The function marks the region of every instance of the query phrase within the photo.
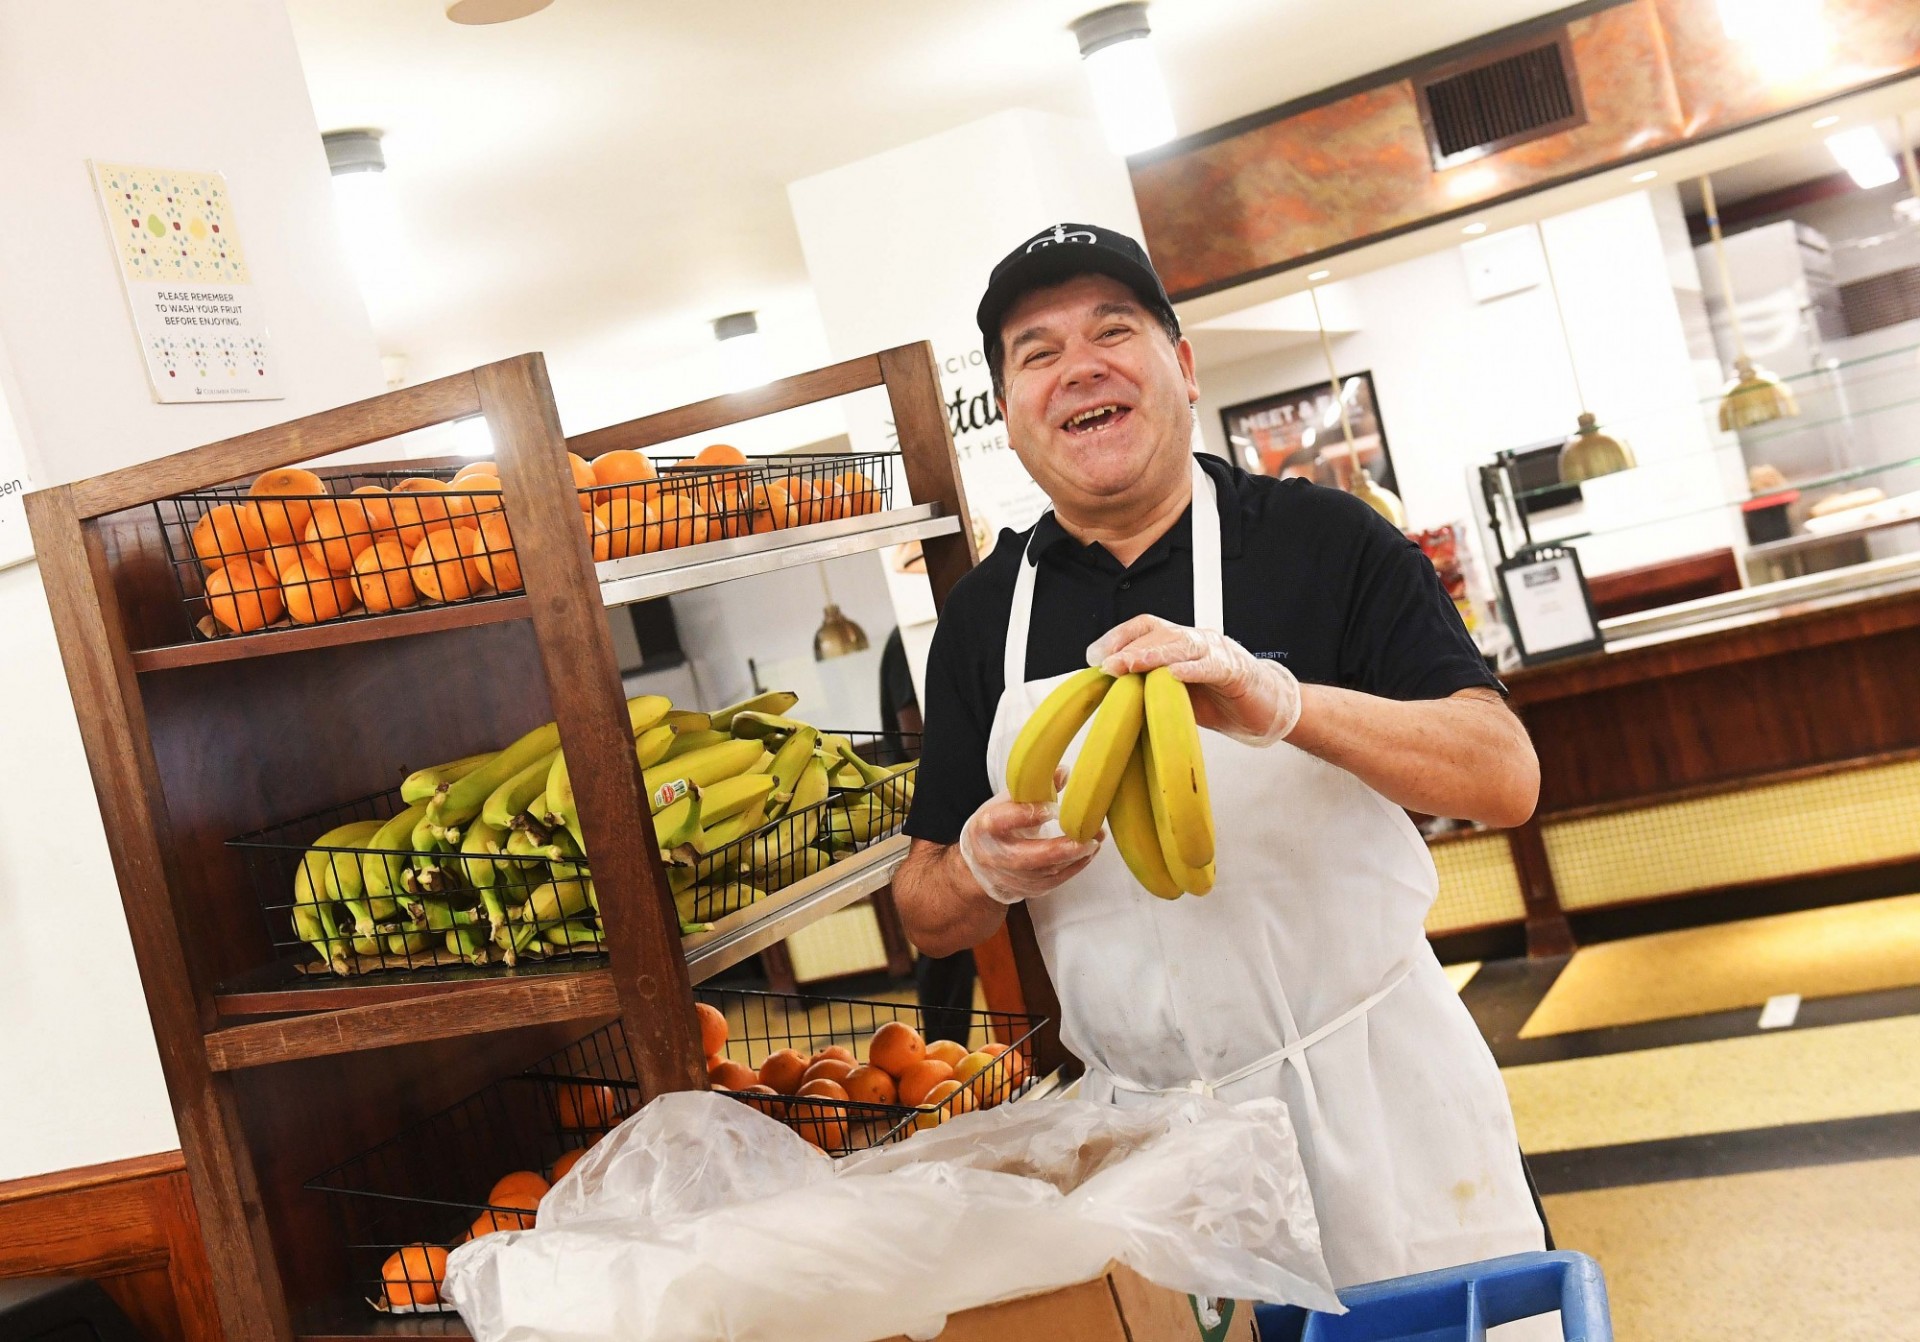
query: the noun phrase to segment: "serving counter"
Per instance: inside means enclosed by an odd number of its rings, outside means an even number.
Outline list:
[[[1534,819],[1515,831],[1460,830],[1430,840],[1443,887],[1428,924],[1430,935],[1466,955],[1515,953],[1560,954],[1581,941],[1920,889],[1920,563],[1908,556],[1602,622],[1606,651],[1508,673],[1511,702],[1532,735],[1541,763],[1541,795]]]

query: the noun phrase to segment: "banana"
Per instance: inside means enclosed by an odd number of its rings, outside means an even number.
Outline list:
[[[773,781],[773,788],[768,798],[768,814],[776,818],[785,812],[792,800],[794,788],[804,768],[812,758],[819,739],[819,732],[811,726],[803,725],[786,738],[768,767],[767,774]]]
[[[705,812],[708,800],[712,794],[711,790],[703,795],[703,827],[688,841],[694,852],[703,858],[722,851],[763,827],[766,822],[764,797],[753,801],[733,814],[708,823],[709,817]],[[723,864],[703,863],[702,867],[712,870]],[[704,870],[700,879],[708,879]],[[739,855],[727,854],[729,860]]]
[[[679,893],[696,883],[695,868],[689,865],[677,864],[666,867],[670,892]]]
[[[429,800],[437,793],[487,762],[495,752],[486,751],[433,767],[416,771],[408,776],[401,785],[402,800],[410,804]]]
[[[657,843],[665,851],[689,842],[699,830],[701,814],[701,794],[698,787],[688,786],[677,800],[654,814],[653,820]]]
[[[678,730],[671,723],[663,723],[640,734],[635,741],[635,754],[640,767],[644,769],[662,761],[678,736]]]
[[[826,764],[816,756],[806,764],[795,787],[792,800],[780,822],[753,838],[744,865],[750,870],[757,871],[782,863],[800,850],[810,847],[818,836],[823,819],[821,803],[827,799],[829,792]]]
[[[1060,805],[1059,822],[1065,836],[1078,842],[1089,842],[1099,832],[1131,758],[1144,720],[1145,678],[1135,673],[1117,679],[1096,711],[1069,777]]]
[[[1112,841],[1135,879],[1153,895],[1170,901],[1180,898],[1184,890],[1169,871],[1164,858],[1152,807],[1145,761],[1146,740],[1143,734],[1138,734],[1105,818]]]
[[[455,909],[446,901],[423,897],[410,902],[407,907],[413,926],[409,930],[444,932],[456,927],[478,927],[488,923],[484,909]]]
[[[830,855],[816,846],[799,849],[782,860],[754,873],[754,883],[769,891],[775,891],[827,868],[833,863]]]
[[[410,958],[428,950],[433,944],[434,938],[424,931],[402,931],[388,934],[385,939],[386,950],[393,955]]]
[[[697,886],[674,896],[677,911],[683,922],[705,922],[721,918],[766,898],[765,892],[757,887],[739,882],[716,886]]]
[[[1144,709],[1158,794],[1166,816],[1165,830],[1172,835],[1180,862],[1197,871],[1213,863],[1215,842],[1209,792],[1199,733],[1188,688],[1163,666],[1147,673],[1145,678]]]
[[[758,811],[763,822],[765,806],[777,783],[769,774],[751,773],[727,778],[702,788],[702,828],[711,828],[716,823]]]
[[[859,788],[869,788],[886,781],[890,775],[887,770],[866,760],[856,752],[850,743],[843,738],[836,745],[835,749],[843,768],[852,770],[860,779]]]
[[[547,803],[558,822],[573,839],[576,847],[585,852],[584,838],[579,819],[577,805],[571,782],[569,769],[564,751],[557,753],[550,767],[545,792]]]
[[[355,927],[370,934],[375,921],[372,909],[363,896],[364,884],[361,872],[362,855],[359,851],[382,830],[384,821],[360,820],[338,826],[317,837],[300,861],[309,888],[323,899],[340,901],[349,912],[350,930]]]
[[[789,735],[808,725],[796,719],[769,713],[748,710],[739,712],[732,717],[729,728],[731,735],[737,738],[767,740]]]
[[[696,711],[675,709],[670,711],[663,717],[661,725],[673,726],[678,733],[713,730],[711,714]]]
[[[510,858],[533,859],[543,863],[564,860],[567,854],[552,842],[541,840],[535,832],[523,826],[517,826],[508,833],[504,854]]]
[[[728,733],[707,729],[680,730],[662,756],[661,762],[669,762],[687,755],[733,739]]]
[[[1196,868],[1183,861],[1172,827],[1172,823],[1163,790],[1158,782],[1159,772],[1156,747],[1150,725],[1139,737],[1141,759],[1153,821],[1162,859],[1172,881],[1185,892],[1203,896],[1211,889],[1214,879],[1212,863]]]
[[[471,926],[459,926],[448,929],[443,942],[448,953],[477,967],[486,966],[491,960],[488,940],[480,930]]]
[[[844,790],[857,790],[864,786],[864,776],[852,766],[844,763],[836,763],[830,774],[830,782],[833,788]]]
[[[587,950],[598,950],[603,944],[602,936],[598,931],[581,922],[569,921],[545,929],[544,938],[549,944],[562,949]]]
[[[495,827],[482,822],[469,827],[461,842],[459,869],[467,884],[479,891],[489,890],[499,880],[499,870],[495,859],[503,850],[509,831],[504,827]]]
[[[703,788],[740,774],[763,772],[773,758],[758,741],[730,739],[677,758],[672,758],[643,772],[650,808],[656,811],[674,799],[669,785],[682,780],[695,787]]]
[[[312,882],[311,870],[304,861],[295,870],[292,917],[295,934],[304,942],[314,948],[335,974],[344,976],[352,972],[348,958],[348,942],[341,934],[331,906]]]
[[[590,912],[593,907],[589,892],[592,883],[584,877],[572,877],[546,882],[533,891],[519,913],[521,919],[544,928]]]
[[[1010,799],[1031,804],[1056,801],[1054,774],[1065,751],[1108,692],[1114,678],[1097,668],[1087,668],[1064,679],[1038,706],[1016,737],[1006,768]]]
[[[487,825],[504,831],[512,825],[514,817],[529,810],[536,798],[547,794],[549,775],[560,752],[556,749],[533,761],[494,790],[482,804],[481,819]]]
[[[763,691],[747,699],[728,706],[710,714],[710,725],[712,729],[727,732],[731,730],[732,724],[737,715],[749,712],[776,715],[784,714],[798,702],[798,695],[788,691]]]

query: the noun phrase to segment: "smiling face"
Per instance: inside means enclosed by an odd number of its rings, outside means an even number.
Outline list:
[[[1127,512],[1152,505],[1180,487],[1189,470],[1193,402],[1198,400],[1191,345],[1183,338],[1172,342],[1156,317],[1126,284],[1107,276],[1092,273],[1025,294],[1010,308],[1002,324],[1003,409],[1013,450],[1065,519]]]

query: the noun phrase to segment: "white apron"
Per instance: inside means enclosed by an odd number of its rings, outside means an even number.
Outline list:
[[[1406,814],[1353,775],[1284,742],[1261,749],[1202,732],[1217,833],[1216,884],[1208,896],[1162,901],[1136,884],[1110,840],[1083,873],[1027,905],[1060,1004],[1062,1041],[1089,1069],[1081,1093],[1124,1105],[1137,1095],[1199,1087],[1229,1101],[1272,1095],[1288,1103],[1311,1184],[1332,1279],[1340,1287],[1543,1247],[1543,1232],[1523,1175],[1510,1108],[1493,1058],[1424,939],[1423,920],[1437,892],[1437,875],[1427,848]],[[1006,682],[987,744],[989,777],[1004,792],[1008,754],[1023,723],[1062,677],[1024,682],[1036,566],[1023,555],[1008,624]],[[1218,509],[1211,480],[1195,461],[1192,524],[1195,624],[1224,630]]]

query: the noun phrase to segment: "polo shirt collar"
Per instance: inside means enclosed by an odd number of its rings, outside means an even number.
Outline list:
[[[1198,458],[1215,482],[1221,522],[1223,558],[1240,558],[1244,541],[1239,492],[1232,467],[1209,455],[1202,455]],[[1036,523],[1026,555],[1027,562],[1036,564],[1041,556],[1063,542],[1080,549],[1085,549],[1061,524],[1053,511],[1049,510]],[[1171,548],[1191,549],[1192,510],[1190,506],[1172,528],[1155,543],[1136,565]]]

